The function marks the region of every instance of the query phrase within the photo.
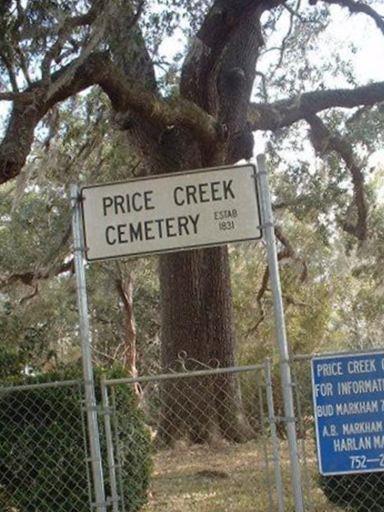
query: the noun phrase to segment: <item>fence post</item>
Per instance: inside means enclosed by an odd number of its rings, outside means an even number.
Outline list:
[[[278,502],[278,512],[284,512],[284,497],[283,484],[281,472],[281,462],[280,457],[276,424],[276,420],[274,408],[273,393],[271,371],[271,364],[269,358],[265,362],[265,372],[266,390],[268,414],[271,432],[273,455],[273,460]]]
[[[268,449],[266,439],[266,430],[264,422],[264,413],[265,409],[262,385],[264,384],[260,380],[259,375],[262,370],[256,372],[256,381],[258,393],[259,417],[259,421],[260,431],[262,436],[263,442],[263,446],[265,469],[265,481],[268,493],[269,507],[269,512],[274,512],[274,505],[273,501],[271,479],[270,480],[269,458]],[[265,373],[264,375],[264,382],[265,380]]]
[[[95,501],[95,507],[98,512],[106,512],[106,505],[102,463],[98,422],[93,370],[92,364],[91,343],[91,335],[89,323],[85,272],[84,265],[84,259],[85,251],[81,219],[81,201],[79,195],[79,187],[76,185],[71,185],[70,191],[72,214],[73,248],[76,279],[77,298],[79,313],[79,323],[81,342],[83,373],[85,392],[85,407],[86,411],[89,442]]]
[[[298,452],[293,394],[293,387],[290,366],[289,352],[286,331],[281,288],[279,273],[277,253],[272,208],[265,162],[265,155],[262,154],[257,156],[258,179],[260,187],[262,218],[262,224],[263,236],[266,243],[270,283],[272,288],[276,335],[278,343],[280,358],[280,369],[282,390],[284,405],[284,410],[290,456],[290,460],[292,475],[292,483],[295,507],[295,512],[304,512],[301,478],[301,472]]]
[[[109,399],[107,386],[105,381],[105,377],[103,374],[101,381],[101,387],[104,421],[105,434],[109,473],[111,497],[112,501],[112,508],[113,512],[119,512],[119,497],[117,489],[116,469],[111,423],[111,418],[112,410],[109,404]]]

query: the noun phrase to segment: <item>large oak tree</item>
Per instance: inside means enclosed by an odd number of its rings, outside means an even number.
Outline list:
[[[25,0],[5,0],[0,7],[0,55],[1,85],[0,100],[12,104],[0,148],[0,184],[16,178],[22,171],[33,148],[35,134],[42,122],[64,101],[92,87],[99,87],[109,99],[115,129],[124,131],[127,144],[124,149],[140,160],[140,174],[158,174],[233,163],[253,157],[253,131],[267,131],[279,136],[283,130],[303,121],[307,124],[313,146],[319,154],[337,153],[349,173],[352,186],[352,200],[346,216],[342,221],[343,229],[361,242],[367,238],[368,206],[364,186],[364,162],[345,135],[336,131],[323,113],[333,113],[337,109],[351,110],[350,120],[379,111],[384,100],[384,82],[353,83],[351,87],[327,89],[320,80],[305,81],[306,67],[297,62],[294,77],[280,73],[290,52],[299,57],[329,22],[332,3],[342,7],[349,13],[368,17],[384,34],[384,20],[368,1],[340,0],[309,1],[309,5],[283,0],[147,0]],[[206,364],[214,360],[225,366],[234,366],[234,336],[231,288],[227,247],[222,247],[161,256],[159,265],[162,317],[162,366],[168,369],[174,367],[180,353]],[[239,436],[238,423],[230,411],[238,418],[236,387],[231,379],[222,379],[212,393],[197,393],[196,411],[208,408],[218,415],[220,430],[232,439]],[[165,69],[158,51],[162,37],[173,33],[177,28],[183,32],[186,43],[176,63]],[[281,257],[293,255],[293,248],[280,231],[277,236],[284,247]],[[260,63],[268,51],[273,56],[267,73],[261,72]],[[269,46],[281,27],[285,30],[277,49]],[[266,93],[270,82],[274,87],[273,100]],[[199,441],[207,432],[195,431],[193,437]],[[167,78],[171,73],[174,77],[171,86]],[[168,410],[176,412],[173,401]],[[315,84],[314,89],[307,90],[309,83]],[[178,411],[171,423],[176,424]]]

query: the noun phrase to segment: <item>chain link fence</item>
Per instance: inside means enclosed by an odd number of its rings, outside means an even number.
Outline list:
[[[240,368],[208,368],[195,361],[183,360],[176,372],[133,379],[119,378],[102,379],[96,390],[97,407],[106,493],[105,512],[251,512],[294,512],[290,468],[278,369],[267,361],[263,364]],[[95,510],[95,494],[91,483],[83,383],[76,381],[0,387],[0,512],[87,512]],[[316,451],[311,378],[311,356],[294,356],[292,363],[299,453],[301,465],[305,512],[380,512],[384,510],[384,472],[326,476],[319,475]]]
[[[83,410],[83,398],[82,385],[76,381],[5,387],[0,387],[0,511],[5,512],[85,512],[90,510],[90,482],[88,470],[85,426]]]
[[[125,458],[126,440],[115,434],[122,430],[121,422],[125,421],[121,399],[125,388],[133,388],[140,396],[140,407],[152,440],[153,452],[153,466],[148,501],[142,510],[146,512],[231,511],[246,511],[255,510],[272,512],[283,511],[282,477],[275,423],[270,421],[273,413],[273,399],[266,365],[228,369],[211,369],[197,370],[201,365],[189,361],[180,372],[135,379],[119,379],[104,381],[104,404],[111,412],[109,420],[114,443],[110,445],[109,457],[114,473],[116,495],[112,501],[121,505],[113,510],[130,510],[132,497],[124,487],[121,469],[125,463],[125,471],[136,476],[137,466],[134,457]],[[132,449],[139,452],[133,443]]]

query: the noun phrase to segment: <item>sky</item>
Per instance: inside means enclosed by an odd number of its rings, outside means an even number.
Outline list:
[[[373,20],[362,14],[356,15],[349,15],[346,9],[337,6],[333,6],[332,11],[334,19],[333,23],[329,30],[323,35],[323,39],[329,43],[323,46],[329,49],[333,47],[339,48],[340,53],[344,51],[351,42],[359,47],[358,53],[351,56],[354,65],[356,76],[363,84],[369,80],[380,81],[384,80],[382,63],[384,62],[384,36],[377,27]],[[376,7],[378,12],[381,12],[384,16],[384,4],[377,3]],[[329,52],[331,58],[333,53]]]

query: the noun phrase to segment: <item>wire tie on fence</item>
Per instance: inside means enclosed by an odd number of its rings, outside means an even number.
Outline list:
[[[266,175],[267,175],[269,174],[265,171],[260,171],[258,170],[252,174],[251,177],[255,179],[259,176]]]
[[[120,496],[118,496],[115,498],[111,497],[113,496],[108,496],[106,499],[106,504],[109,505],[111,504],[120,502],[121,500]]]
[[[94,406],[92,406],[86,405],[84,408],[85,411],[89,411],[99,413],[100,411],[100,407],[96,405]]]
[[[262,229],[267,228],[272,228],[276,227],[276,224],[272,222],[267,222],[260,224],[258,227]]]
[[[289,387],[293,387],[291,388],[297,387],[297,383],[292,381],[290,381],[292,382],[284,386]]]
[[[87,456],[86,461],[91,463],[93,462],[97,463],[101,463],[102,462],[100,458],[96,458],[88,457]]]
[[[287,423],[296,423],[296,421],[297,421],[295,417],[279,416],[275,416],[275,421],[277,421]]]
[[[102,407],[100,411],[100,414],[107,416],[112,416],[114,414],[115,410],[115,408],[111,407],[107,406],[109,407]]]
[[[101,502],[95,502],[91,503],[92,508],[100,508],[100,507],[104,508],[108,507],[108,500]]]
[[[81,246],[73,246],[73,251],[83,252],[84,250],[85,249]]]

